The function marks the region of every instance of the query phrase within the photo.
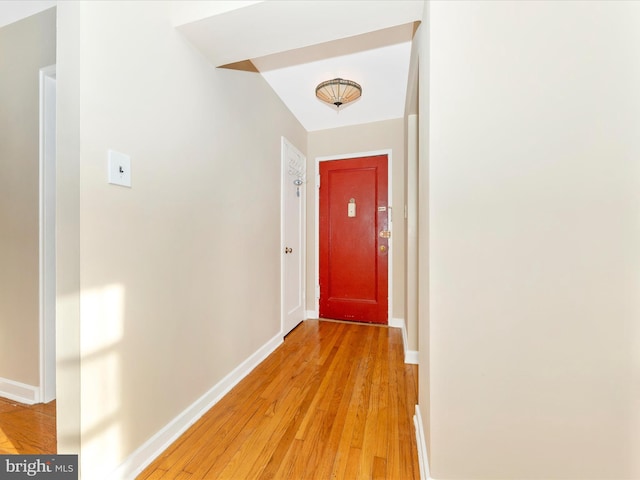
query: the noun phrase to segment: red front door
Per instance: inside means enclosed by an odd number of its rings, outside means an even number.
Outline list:
[[[388,205],[387,194],[388,164],[387,155],[320,162],[319,227],[320,318],[326,318],[388,324],[388,256],[389,252],[388,227]]]

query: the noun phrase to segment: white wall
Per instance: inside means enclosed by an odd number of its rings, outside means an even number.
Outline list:
[[[418,213],[417,217],[418,229],[418,260],[417,285],[418,297],[419,378],[418,385],[419,390],[418,405],[424,435],[425,447],[431,455],[431,437],[430,433],[431,411],[431,379],[430,302],[430,201],[429,181],[430,169],[429,163],[430,143],[430,65],[431,27],[430,2],[425,2],[424,17],[414,37],[412,61],[417,61],[419,91],[418,96],[418,153],[417,168],[418,172],[417,189]]]
[[[58,73],[61,101],[78,99],[78,123],[70,116],[59,124],[60,135],[77,139],[79,153],[70,171],[79,166],[78,203],[80,326],[74,324],[73,315],[63,321],[71,337],[80,329],[80,373],[81,399],[79,439],[83,478],[101,478],[122,462],[125,458],[280,331],[280,139],[282,134],[304,149],[307,134],[258,74],[213,68],[173,27],[169,2],[82,2],[78,5],[59,5],[67,19],[78,13],[77,23],[64,22],[64,38],[78,37],[79,63],[74,65],[74,44],[65,41]],[[107,149],[113,149],[131,155],[132,185],[130,189],[107,184]],[[71,374],[65,385],[72,389],[77,385]],[[65,416],[73,419],[74,411],[65,407]],[[64,267],[73,274],[73,258]],[[73,351],[74,339],[62,344]]]
[[[430,21],[430,84],[421,80],[430,93],[430,195],[430,409],[431,471],[435,479],[640,478],[640,302],[640,60],[640,4],[633,2],[459,2],[431,2]]]
[[[51,9],[0,28],[0,377],[34,387],[39,386],[39,131],[39,69],[55,63],[56,34],[55,9]]]
[[[80,275],[79,193],[80,181],[80,114],[79,110],[80,94],[80,2],[63,2],[57,8],[56,125],[56,351],[57,442],[58,454],[78,454],[80,449]]]

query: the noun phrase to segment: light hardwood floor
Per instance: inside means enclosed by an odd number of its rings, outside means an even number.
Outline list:
[[[0,397],[0,454],[55,454],[57,450],[56,441],[56,410],[55,401],[46,404],[26,405]]]
[[[203,480],[226,479],[346,480],[369,479],[411,480],[420,478],[412,417],[417,399],[417,366],[404,364],[400,330],[377,326],[326,321],[307,320],[287,336],[284,343],[150,465],[136,480],[179,479]]]

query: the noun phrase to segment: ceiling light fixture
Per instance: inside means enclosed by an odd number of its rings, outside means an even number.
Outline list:
[[[316,88],[316,96],[321,100],[327,103],[334,105],[338,108],[342,105],[353,101],[357,99],[361,96],[362,90],[361,86],[356,82],[339,78],[321,82]]]

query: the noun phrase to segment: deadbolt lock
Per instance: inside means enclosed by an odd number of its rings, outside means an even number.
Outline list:
[[[382,238],[390,238],[391,236],[391,232],[388,230],[384,230],[379,232],[379,236]]]

